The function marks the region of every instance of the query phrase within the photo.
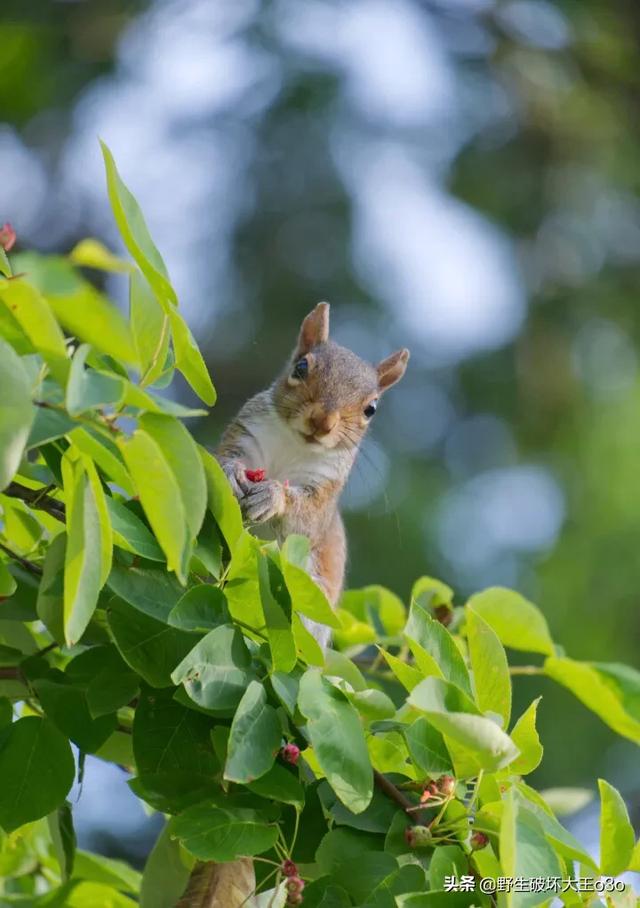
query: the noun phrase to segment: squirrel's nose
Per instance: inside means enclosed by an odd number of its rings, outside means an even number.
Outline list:
[[[310,425],[314,430],[314,434],[328,434],[334,429],[338,422],[339,416],[338,411],[327,412],[323,410],[316,410],[310,415],[309,420]]]

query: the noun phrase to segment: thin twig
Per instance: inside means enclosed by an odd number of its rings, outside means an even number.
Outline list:
[[[39,565],[19,555],[3,543],[0,543],[0,549],[6,553],[11,559],[21,565],[24,569],[37,576],[42,576],[42,570]]]

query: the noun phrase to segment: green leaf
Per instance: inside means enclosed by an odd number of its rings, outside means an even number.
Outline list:
[[[516,799],[520,805],[520,812],[528,812],[534,815],[543,830],[545,835],[557,853],[567,861],[578,861],[596,871],[597,866],[591,857],[578,840],[565,829],[550,811],[549,807],[538,793],[524,783],[520,782],[516,784]]]
[[[206,632],[228,621],[226,605],[224,594],[220,589],[209,584],[200,584],[187,591],[170,613],[168,617],[168,623],[175,627],[188,631]]]
[[[427,576],[423,576],[414,583],[411,593],[411,602],[415,602],[425,610],[436,608],[441,605],[450,606],[453,599],[453,590],[447,585],[441,581]]]
[[[429,723],[425,717],[420,716],[403,730],[411,758],[421,775],[450,773],[452,769],[452,762],[441,733]]]
[[[322,872],[331,875],[331,879],[346,890],[358,905],[364,904],[370,892],[378,886],[387,877],[398,869],[398,862],[394,856],[377,848],[378,839],[345,829],[333,829],[325,835],[316,853],[316,860]]]
[[[371,721],[388,719],[394,716],[397,711],[393,702],[384,692],[374,689],[369,689],[364,691],[349,692],[347,695],[350,701],[364,718]]]
[[[573,815],[581,810],[593,800],[594,794],[591,789],[576,787],[554,787],[546,789],[540,791],[540,795],[555,815],[560,817]]]
[[[185,848],[198,859],[206,861],[228,862],[242,856],[249,856],[262,853],[270,849],[275,843],[278,837],[278,828],[263,821],[256,811],[244,809],[227,810],[205,804],[201,804],[187,809],[179,816],[172,819],[170,823],[170,834],[180,839]]]
[[[246,784],[259,778],[271,769],[280,745],[282,734],[280,723],[275,709],[267,703],[267,696],[264,687],[258,681],[251,681],[239,704],[233,719],[228,744],[227,759],[223,776],[230,781]]]
[[[177,307],[178,300],[169,280],[167,270],[163,260],[149,233],[143,214],[137,202],[120,177],[112,154],[106,144],[100,141],[105,165],[108,194],[117,226],[127,248],[162,303],[168,301]]]
[[[35,419],[32,425],[27,444],[28,449],[39,447],[47,442],[58,438],[66,434],[77,424],[67,416],[66,412],[40,407],[36,411]]]
[[[128,324],[116,306],[80,275],[66,258],[59,256],[41,256],[31,253],[23,253],[18,257],[21,269],[27,272],[30,279],[43,295],[61,326],[70,334],[118,360],[136,365],[136,355]]]
[[[412,648],[419,667],[430,674],[441,673],[444,678],[459,687],[467,694],[471,695],[471,685],[468,671],[461,653],[451,635],[441,623],[430,616],[417,602],[413,601],[404,633],[410,644],[415,641],[421,649]],[[429,664],[421,665],[421,650],[429,657]]]
[[[114,304],[88,283],[79,279],[72,292],[66,292],[61,295],[47,293],[46,297],[60,324],[73,336],[117,360],[133,365],[137,365],[136,353],[128,324]]]
[[[85,238],[75,245],[69,254],[69,260],[75,265],[111,272],[129,273],[133,267],[130,263],[116,256],[102,243],[98,240],[93,238]]]
[[[171,325],[175,356],[176,367],[183,375],[193,390],[205,404],[211,406],[215,404],[217,395],[201,353],[189,328],[180,315],[175,309],[170,309],[168,313]]]
[[[441,733],[462,745],[470,751],[480,767],[486,770],[495,771],[506,766],[513,761],[518,754],[518,750],[507,734],[493,721],[478,714],[477,707],[463,692],[444,680],[431,677],[424,680],[411,692],[408,703],[423,712],[429,720]]]
[[[95,655],[95,648],[88,651],[95,666],[95,671],[90,678],[86,688],[86,696],[88,708],[93,719],[116,711],[120,708],[128,705],[137,694],[139,686],[139,680],[136,674],[131,671],[121,657],[115,646],[100,647],[101,657],[99,663]]]
[[[194,859],[186,855],[179,842],[171,837],[169,828],[165,826],[156,841],[145,864],[140,891],[140,908],[173,908],[179,901],[186,889]]]
[[[570,690],[579,700],[619,734],[635,742],[640,744],[640,711],[637,706],[640,689],[640,673],[626,667],[578,662],[568,658],[558,658],[553,657],[545,659],[544,673]],[[624,668],[622,672],[616,669]]]
[[[353,661],[343,653],[329,648],[326,653],[325,665],[323,673],[327,676],[335,676],[340,677],[348,682],[354,691],[366,691],[368,686],[364,677]]]
[[[305,802],[305,795],[303,787],[295,774],[279,763],[275,763],[267,773],[247,784],[249,790],[261,797],[297,806],[301,809]]]
[[[219,710],[236,709],[248,685],[254,676],[251,664],[251,658],[240,632],[231,625],[223,625],[214,629],[189,652],[175,669],[171,675],[174,684],[184,684],[185,689],[192,701],[205,708]]]
[[[120,500],[112,497],[106,497],[106,503],[112,528],[114,544],[145,559],[164,562],[164,554],[156,542],[155,538],[146,525],[128,505]]]
[[[406,619],[406,611],[403,603],[394,593],[379,585],[370,585],[361,589],[346,591],[341,598],[340,607],[350,613],[361,622],[369,623],[381,635],[393,636],[398,635],[402,632]]]
[[[0,247],[0,274],[8,278],[12,276],[12,271],[10,263],[6,253],[3,247]]]
[[[82,460],[72,458],[66,453],[62,460],[62,467],[67,515],[67,541],[65,555],[64,584],[64,632],[67,645],[74,645],[82,636],[94,612],[103,581],[108,544],[107,531],[103,521],[104,510],[96,497],[95,483],[91,482]]]
[[[271,655],[272,667],[274,671],[287,673],[291,671],[297,662],[296,646],[292,630],[290,618],[290,603],[288,608],[289,617],[274,594],[271,586],[283,583],[282,576],[276,567],[267,556],[259,552],[257,561],[260,595]],[[284,591],[279,589],[279,599],[282,600]]]
[[[520,753],[510,766],[511,771],[524,776],[536,769],[542,760],[543,748],[537,732],[536,725],[537,708],[541,698],[539,697],[531,703],[525,712],[520,716],[511,733],[511,738]]]
[[[153,383],[160,375],[166,362],[170,339],[170,325],[168,316],[160,305],[148,282],[136,269],[130,276],[129,293],[129,304],[130,322],[141,368],[143,373],[142,384],[146,386]]]
[[[116,595],[143,613],[166,623],[170,613],[185,592],[174,576],[159,568],[132,566],[127,568],[115,563],[108,579],[108,586]]]
[[[9,345],[0,338],[0,490],[7,486],[17,471],[24,451],[35,416],[35,409],[31,401],[31,391],[29,378],[20,358]]]
[[[518,593],[501,587],[492,587],[472,596],[467,605],[483,618],[494,630],[503,644],[513,649],[540,653],[553,656],[554,647],[545,618],[539,609]]]
[[[74,889],[64,896],[65,900],[63,903],[53,903],[46,908],[87,908],[87,906],[108,906],[108,908],[136,908],[137,903],[112,887],[104,884],[86,881],[78,882],[74,880],[70,884]],[[93,854],[92,857],[96,859],[99,857]]]
[[[292,718],[296,710],[297,699],[299,692],[299,679],[302,675],[300,668],[296,668],[292,673],[287,674],[274,672],[270,676],[270,681],[274,692]]]
[[[291,600],[293,609],[311,619],[334,628],[340,628],[340,623],[322,590],[311,578],[307,572],[309,541],[306,537],[295,535],[287,538],[282,546],[280,554],[280,565]]]
[[[380,649],[389,667],[400,683],[404,686],[407,691],[413,690],[423,679],[423,674],[413,666],[408,664],[401,659],[382,649]]]
[[[600,872],[605,875],[614,877],[628,869],[634,848],[635,842],[634,830],[630,823],[627,809],[623,799],[617,790],[603,779],[599,779],[598,784],[601,803],[600,826]]]
[[[207,492],[207,504],[227,543],[229,549],[233,552],[239,539],[243,533],[243,523],[240,508],[229,483],[218,461],[203,447],[199,445],[199,450],[205,473]]]
[[[207,490],[202,462],[196,445],[186,427],[174,417],[148,413],[140,419],[140,428],[150,436],[160,448],[176,479],[182,500],[187,524],[191,539],[195,539],[202,525],[206,508]]]
[[[98,434],[89,428],[75,427],[68,435],[68,440],[82,453],[93,460],[98,468],[104,473],[106,477],[117,485],[127,494],[132,496],[135,494],[133,485],[127,472],[119,451],[116,445],[104,436]]]
[[[14,593],[17,587],[17,584],[15,579],[8,569],[4,561],[0,560],[0,599],[8,598]]]
[[[0,731],[0,777],[2,781],[0,788],[0,825],[7,833],[24,824],[47,815],[57,808],[65,799],[73,782],[75,769],[71,749],[67,740],[53,725],[49,720],[33,716],[22,718]]]
[[[505,876],[524,879],[564,877],[563,867],[554,850],[545,837],[539,822],[536,817],[520,808],[511,791],[505,798],[500,827],[500,862]],[[548,902],[549,892],[528,892],[522,893],[510,891],[506,895],[505,904],[510,908],[527,908]]]
[[[61,878],[63,882],[67,881],[71,876],[74,866],[76,846],[76,839],[71,808],[69,802],[65,801],[52,813],[47,817],[48,825],[53,845],[53,849],[60,868]]]
[[[109,627],[122,657],[132,669],[143,677],[151,686],[161,688],[171,685],[171,672],[193,646],[193,638],[191,634],[169,627],[163,623],[140,612],[115,596],[110,602],[107,612]]]
[[[440,890],[444,888],[446,876],[458,879],[469,874],[469,860],[461,848],[455,845],[446,845],[435,849],[429,867],[429,880],[431,889]]]
[[[115,730],[117,723],[115,714],[108,715],[93,719],[89,711],[85,695],[81,688],[66,682],[64,675],[60,675],[60,680],[51,680],[45,677],[32,682],[45,713],[62,733],[68,737],[85,753],[94,753],[100,748]]]
[[[11,281],[0,282],[0,299],[16,320],[33,345],[50,367],[52,374],[60,384],[64,385],[69,371],[69,361],[63,334],[47,302],[35,288],[22,278],[16,278]]]
[[[373,775],[362,726],[357,713],[344,694],[325,679],[317,669],[309,669],[301,679],[298,705],[301,712],[308,720],[307,729],[316,758],[329,783],[343,804],[354,813],[361,813],[370,802],[373,791]]]
[[[74,877],[111,887],[118,891],[137,894],[140,888],[141,875],[122,861],[91,853],[78,849],[74,869]],[[95,901],[89,900],[82,902],[82,906],[96,906],[104,904],[114,908],[120,908],[120,905],[130,903]]]
[[[38,616],[54,639],[59,643],[64,643],[64,572],[66,541],[66,533],[61,533],[51,543],[46,553],[36,606]]]
[[[511,713],[511,680],[505,651],[496,633],[472,607],[467,607],[466,629],[476,700],[482,712],[491,711],[502,716],[504,720],[504,728],[508,725]]]
[[[113,551],[113,533],[104,491],[93,462],[89,458],[84,458],[84,465],[98,516],[100,532],[100,550],[101,560],[100,587],[104,585],[111,571]]]
[[[85,370],[86,360],[91,351],[91,347],[87,344],[82,344],[76,351],[71,361],[71,367],[66,392],[66,406],[70,415],[74,417],[86,411],[112,406],[116,407],[120,405],[124,396],[124,382],[119,376],[100,372],[90,369]]]
[[[160,444],[145,431],[138,429],[128,440],[119,440],[119,446],[147,517],[156,537],[166,556],[169,569],[175,572],[179,580],[184,583],[186,579],[186,558],[189,534],[182,493],[175,475]]]
[[[137,770],[141,774],[155,774],[181,771],[195,776],[212,777],[219,768],[210,742],[211,720],[203,714],[179,704],[173,697],[173,688],[160,690],[143,689],[135,714],[133,729],[133,747]]]

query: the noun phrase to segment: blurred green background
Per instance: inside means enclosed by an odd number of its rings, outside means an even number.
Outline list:
[[[463,596],[486,585],[503,584],[517,588],[542,607],[556,639],[576,658],[636,664],[640,635],[640,385],[638,371],[640,252],[640,5],[634,0],[299,0],[198,0],[25,2],[4,0],[0,19],[0,220],[14,223],[21,247],[64,251],[86,234],[118,246],[106,197],[97,137],[109,142],[123,175],[142,205],[219,389],[219,406],[195,431],[212,445],[232,412],[276,375],[292,345],[300,319],[319,299],[331,300],[334,337],[374,360],[405,344],[413,351],[408,375],[382,404],[344,499],[351,551],[349,584],[383,583],[405,597],[419,574],[442,577]],[[577,702],[548,682],[539,714],[546,755],[535,784],[592,786],[601,774],[624,791],[638,822],[640,798],[637,749],[615,737]],[[539,678],[517,682],[520,708],[541,690]],[[124,286],[116,279],[107,289],[124,304]]]

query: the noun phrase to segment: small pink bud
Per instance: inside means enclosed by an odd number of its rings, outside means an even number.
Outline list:
[[[16,233],[11,224],[7,222],[0,229],[0,245],[4,250],[5,252],[9,252],[13,247],[16,241]]]
[[[297,894],[302,892],[304,888],[304,881],[300,877],[296,876],[292,876],[286,881],[285,886],[288,893],[293,894]]]
[[[285,745],[281,748],[280,755],[284,761],[293,765],[297,764],[300,754],[300,750],[297,745],[289,743]]]
[[[472,834],[470,841],[470,843],[472,850],[479,850],[484,848],[488,844],[489,840],[487,835],[483,832],[477,831]]]
[[[288,859],[283,862],[282,866],[282,870],[283,874],[287,877],[294,877],[298,875],[298,869],[296,864],[292,860]]]
[[[448,775],[444,775],[439,779],[438,783],[438,787],[441,793],[446,796],[450,796],[454,794],[455,790],[456,781],[452,776]]]
[[[431,830],[426,826],[420,825],[416,825],[405,831],[405,839],[412,848],[426,847],[432,844],[432,835]]]

